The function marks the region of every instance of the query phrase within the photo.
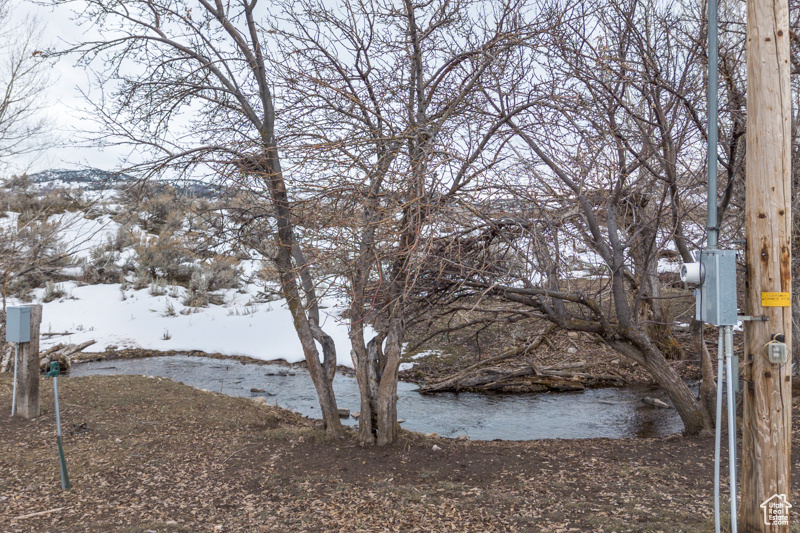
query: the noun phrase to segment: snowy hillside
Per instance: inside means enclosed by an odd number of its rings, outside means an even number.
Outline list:
[[[20,257],[10,268],[24,271],[28,267],[26,254],[32,245],[23,242],[24,226],[34,233],[31,242],[40,239],[44,228],[55,237],[40,277],[11,281],[5,304],[38,303],[43,304],[42,349],[61,343],[96,341],[86,352],[131,348],[186,351],[196,350],[268,360],[283,359],[289,362],[303,361],[303,353],[284,301],[276,297],[277,283],[262,274],[261,256],[237,257],[227,241],[209,235],[215,223],[190,217],[189,206],[214,188],[198,183],[183,185],[181,189],[158,183],[136,206],[118,187],[131,185],[132,179],[126,176],[115,182],[107,171],[46,171],[6,185],[3,190],[7,210],[1,219],[0,232],[8,241],[23,243],[14,250]],[[344,305],[333,300],[323,302],[323,328],[335,341],[340,365],[352,366],[347,325],[340,317]]]
[[[223,304],[204,307],[189,307],[182,304],[186,291],[184,287],[166,286],[167,294],[153,295],[149,288],[137,290],[130,288],[123,290],[120,284],[89,285],[79,286],[74,282],[59,284],[64,296],[43,305],[42,333],[64,335],[44,335],[42,342],[43,349],[59,343],[81,343],[92,339],[97,342],[84,351],[99,352],[109,349],[141,348],[156,350],[201,351],[231,355],[241,355],[264,360],[283,359],[291,363],[303,360],[302,348],[295,334],[290,314],[281,300],[263,303],[249,303],[255,296],[255,286],[244,291],[226,290]],[[343,310],[331,301],[323,329],[335,339],[340,365],[351,366],[347,326],[336,316]],[[41,302],[45,290],[36,290],[36,299]]]

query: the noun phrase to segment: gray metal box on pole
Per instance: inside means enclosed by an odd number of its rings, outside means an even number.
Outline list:
[[[703,280],[698,297],[698,319],[716,326],[732,326],[738,323],[736,272],[736,251],[730,250],[711,249],[700,252],[700,262],[702,266]]]
[[[31,329],[31,311],[30,307],[24,306],[12,306],[7,308],[6,323],[6,342],[19,343],[26,343],[31,341],[30,331]]]

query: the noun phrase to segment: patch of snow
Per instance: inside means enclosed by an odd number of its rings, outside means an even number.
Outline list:
[[[84,268],[81,266],[75,266],[69,267],[62,268],[59,272],[62,276],[74,278],[81,277],[84,273]]]
[[[435,356],[442,355],[442,352],[439,350],[428,350],[418,353],[411,357],[411,359],[419,359],[428,356]]]
[[[59,233],[61,241],[66,244],[68,251],[74,259],[81,259],[90,257],[91,250],[96,247],[107,242],[109,238],[114,238],[121,224],[112,220],[110,216],[106,215],[91,219],[85,218],[83,212],[76,212],[50,217],[50,221],[59,224]]]
[[[670,258],[661,258],[658,260],[657,271],[658,273],[679,272],[682,264],[680,257],[674,259]]]
[[[196,350],[227,355],[241,355],[263,360],[283,359],[291,363],[304,360],[303,352],[295,331],[290,313],[282,300],[258,305],[247,305],[251,295],[231,290],[224,293],[225,305],[210,305],[205,308],[188,308],[182,304],[180,297],[186,290],[172,290],[168,285],[166,295],[152,296],[148,289],[122,291],[119,284],[77,286],[73,281],[61,284],[70,297],[43,304],[42,333],[70,332],[68,336],[45,336],[41,343],[43,350],[58,343],[80,343],[92,339],[97,341],[87,351],[104,351],[108,347],[185,351]],[[339,364],[352,367],[347,324],[338,319],[336,315],[343,306],[340,302],[337,307],[331,307],[323,320],[323,328],[333,339],[336,346]],[[34,292],[40,298],[44,291],[40,289]]]
[[[2,217],[0,217],[0,230],[8,231],[12,231],[16,230],[18,226],[18,222],[20,213],[8,211],[4,212]]]

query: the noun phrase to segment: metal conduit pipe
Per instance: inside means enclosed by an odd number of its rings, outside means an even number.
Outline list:
[[[736,486],[736,412],[734,390],[734,381],[739,377],[734,375],[733,370],[733,330],[732,326],[723,326],[724,336],[726,368],[726,379],[727,391],[729,462],[730,492],[731,526],[731,533],[737,533],[737,509]]]
[[[717,358],[718,359],[717,378],[716,412],[715,425],[714,487],[714,503],[715,533],[721,533],[720,506],[720,469],[721,447],[721,430],[722,408],[722,382],[723,368],[724,338],[722,329],[720,327],[719,332]]]

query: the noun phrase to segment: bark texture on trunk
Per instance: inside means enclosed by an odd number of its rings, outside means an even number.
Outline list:
[[[244,162],[245,169],[262,177],[270,194],[277,227],[275,265],[281,279],[281,292],[285,299],[293,320],[294,327],[300,341],[309,373],[317,392],[326,432],[338,436],[343,432],[332,384],[336,366],[335,346],[331,338],[319,328],[319,310],[309,271],[310,266],[305,259],[295,238],[290,203],[272,130],[263,133],[265,148],[264,159]],[[324,360],[320,362],[320,355],[316,342],[322,346]],[[301,294],[301,289],[305,295],[305,300]]]
[[[703,323],[694,319],[691,324],[692,337],[697,346],[701,364],[700,403],[702,410],[705,425],[709,429],[715,427],[716,407],[716,386],[714,366],[703,335]]]
[[[687,385],[669,364],[663,355],[647,336],[644,332],[632,330],[628,333],[628,342],[610,339],[606,340],[609,345],[625,356],[643,366],[650,374],[659,386],[666,392],[679,414],[684,425],[684,434],[689,435],[698,435],[705,427],[700,405]]]
[[[402,350],[403,328],[402,319],[395,318],[390,321],[386,343],[384,368],[380,379],[377,402],[377,445],[384,445],[391,444],[397,439],[399,432],[399,425],[397,421],[397,390],[398,372]]]
[[[40,326],[42,318],[42,305],[31,305],[30,320],[31,331],[30,342],[20,344],[19,357],[18,384],[16,402],[17,416],[27,419],[32,419],[40,416],[40,369],[39,342]]]

